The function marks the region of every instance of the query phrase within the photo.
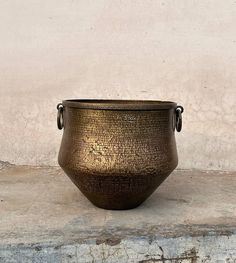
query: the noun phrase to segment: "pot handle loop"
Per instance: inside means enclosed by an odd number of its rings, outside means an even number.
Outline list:
[[[176,116],[176,126],[175,124],[177,132],[180,132],[182,128],[182,113],[184,112],[184,108],[183,107],[178,105],[175,110]]]
[[[57,114],[57,123],[58,129],[59,129],[61,130],[64,126],[63,115],[64,105],[63,107],[62,103],[59,103],[57,106],[58,113]]]

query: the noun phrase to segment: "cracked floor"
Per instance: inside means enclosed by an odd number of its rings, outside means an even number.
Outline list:
[[[149,199],[136,209],[124,211],[110,211],[97,208],[89,202],[58,167],[3,166],[0,171],[0,262],[27,262],[27,258],[34,259],[34,262],[175,262],[189,263],[194,262],[235,262],[236,258],[236,172],[230,172],[177,170],[167,179]]]

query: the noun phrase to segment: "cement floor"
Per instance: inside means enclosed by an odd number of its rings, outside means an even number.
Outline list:
[[[175,171],[168,178],[148,200],[136,209],[123,211],[110,211],[97,208],[88,201],[58,167],[5,166],[0,171],[0,262],[157,262],[236,262],[236,172]]]

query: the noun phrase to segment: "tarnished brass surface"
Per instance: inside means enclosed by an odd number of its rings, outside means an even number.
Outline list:
[[[127,101],[79,100],[66,100],[58,108],[61,114],[58,126],[64,126],[64,131],[58,160],[60,165],[75,184],[92,203],[99,207],[107,209],[127,209],[136,207],[152,194],[155,190],[175,168],[178,162],[174,132],[175,132],[177,107],[176,103],[169,102],[149,101]]]

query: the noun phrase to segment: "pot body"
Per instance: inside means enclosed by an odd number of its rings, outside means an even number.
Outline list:
[[[135,109],[135,104],[131,110],[129,107],[119,108],[101,108],[77,107],[69,103],[63,102],[63,117],[64,131],[58,159],[59,164],[65,172],[86,197],[96,206],[106,209],[128,209],[136,207],[152,194],[155,190],[167,177],[176,167],[178,162],[175,138],[176,112],[176,103],[164,109]]]

